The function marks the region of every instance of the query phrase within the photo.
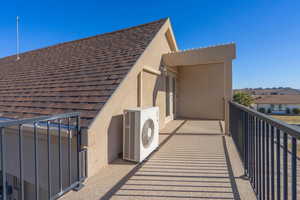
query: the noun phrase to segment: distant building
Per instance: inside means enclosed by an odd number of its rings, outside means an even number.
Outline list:
[[[238,89],[234,90],[235,93],[240,92],[244,92],[253,95],[300,95],[300,90],[291,88],[247,88],[243,89]]]
[[[300,95],[258,95],[254,96],[255,100],[255,104],[254,106],[256,110],[267,112],[265,113],[278,114],[293,114],[293,110],[296,108],[300,109]]]

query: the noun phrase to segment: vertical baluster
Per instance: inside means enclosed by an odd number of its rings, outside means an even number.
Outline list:
[[[251,167],[252,163],[252,129],[251,131],[252,127],[252,120],[251,122],[252,117],[249,113],[248,116],[248,130],[249,140],[248,144],[249,142],[248,151],[249,158],[248,163],[248,176],[251,184],[252,175],[252,171]]]
[[[255,119],[253,115],[252,117],[252,163],[251,167],[252,179],[253,188],[255,188],[254,184],[255,172]]]
[[[265,136],[266,140],[266,176],[265,174],[266,180],[266,199],[269,200],[270,198],[270,176],[269,172],[270,166],[270,144],[269,146],[270,140],[269,133],[270,129],[269,128],[269,124],[267,124],[266,127],[266,132]]]
[[[72,177],[71,164],[72,161],[71,156],[72,140],[72,134],[70,130],[70,118],[68,118],[68,164],[69,180],[69,186],[71,185],[72,179],[71,181]]]
[[[251,166],[252,172],[252,186],[255,191],[255,144],[256,140],[255,133],[255,116],[252,116],[252,132],[253,136],[252,139],[253,137],[252,142],[252,168]]]
[[[5,156],[6,158],[5,149],[5,133],[4,128],[0,127],[0,132],[1,148],[1,162],[2,178],[2,188],[3,186],[2,193],[2,199],[5,200],[7,199],[6,182],[6,161]]]
[[[47,121],[47,144],[48,160],[48,199],[50,200],[51,198],[51,167],[52,169],[51,164],[51,142],[50,125],[50,121]]]
[[[255,180],[256,184],[255,184],[256,186],[256,193],[258,197],[259,193],[259,121],[257,117],[256,119],[256,158],[255,162],[256,176],[256,182]]]
[[[20,196],[21,200],[25,199],[24,198],[24,189],[23,172],[23,138],[22,129],[22,125],[20,125],[18,126],[19,142],[19,171],[20,187]]]
[[[277,196],[277,200],[280,200],[281,198],[281,165],[280,158],[281,160],[280,151],[280,129],[277,128],[276,141],[276,158],[277,168],[276,166],[277,174],[277,190],[276,188]]]
[[[262,166],[262,159],[261,161],[262,155],[261,156],[262,152],[262,132],[261,130],[262,126],[261,126],[262,124],[260,119],[258,125],[259,125],[258,138],[259,142],[258,143],[259,148],[258,146],[258,178],[259,182],[258,184],[259,194],[258,192],[259,196],[259,199],[262,200],[262,172],[261,174],[262,170],[261,164]]]
[[[59,144],[58,146],[59,156],[59,160],[58,158],[59,162],[59,189],[61,193],[62,191],[62,159],[61,144],[61,121],[59,118],[58,123],[58,140]]]
[[[238,110],[236,110],[237,114],[236,116],[239,122],[240,122],[236,129],[235,136],[236,141],[238,141],[238,148],[241,153],[241,156],[243,156],[242,141],[241,142],[239,136],[242,134],[239,134],[240,129],[240,125],[242,118],[241,119],[241,114],[240,110],[236,109]],[[242,160],[244,159],[243,157]]]
[[[283,199],[288,199],[288,159],[287,155],[288,151],[287,142],[288,144],[287,139],[288,141],[287,133],[284,133],[283,138]]]
[[[297,198],[297,139],[293,137],[292,138],[292,155],[291,170],[292,170],[291,175],[291,179],[292,195],[292,200],[296,200]]]
[[[37,123],[34,123],[34,161],[35,177],[35,199],[38,200],[39,198],[39,184],[38,169],[39,169],[38,166],[38,149],[37,142],[38,144],[37,131]]]
[[[244,169],[245,172],[245,144],[244,130],[245,132],[244,127],[244,118],[243,111],[239,109],[238,111],[239,113],[239,118],[240,122],[237,134],[236,136],[237,136],[239,147],[241,153],[242,159],[242,163],[244,166],[243,165]]]
[[[265,178],[266,180],[265,173],[265,161],[266,157],[265,154],[266,152],[265,147],[266,139],[265,135],[266,127],[266,123],[264,120],[262,123],[262,133],[261,131],[262,139],[262,166],[261,170],[262,182],[262,199],[265,199],[265,189],[266,183]]]
[[[80,190],[83,186],[81,179],[81,168],[80,164],[81,164],[80,160],[81,144],[81,133],[80,120],[80,116],[77,116],[76,120],[77,126],[76,124],[77,136],[77,176],[78,184],[76,188],[74,189],[76,190]]]
[[[253,185],[254,190],[256,190],[256,184],[255,186],[256,180],[256,163],[255,165],[256,161],[256,123],[255,116],[253,116],[253,129],[252,127],[253,133],[253,150],[252,148],[253,154],[253,162],[252,167]]]
[[[79,115],[76,119],[77,127],[76,125],[77,133],[77,180],[80,181],[80,156],[79,156],[81,148],[81,141],[80,126],[80,118]]]
[[[246,112],[242,112],[244,113],[243,118],[243,125],[244,135],[243,133],[244,137],[244,175],[247,176],[248,170],[248,154],[247,156],[248,150],[247,151],[248,147],[248,139],[247,124],[247,119]]]
[[[272,200],[275,200],[275,171],[274,168],[275,170],[274,152],[275,154],[274,149],[274,128],[275,127],[271,126],[271,151],[270,149],[271,155],[271,192]]]
[[[234,112],[236,123],[235,127],[234,125],[233,137],[234,141],[238,141],[236,136],[237,134],[237,133],[239,126],[240,121],[238,113],[236,109],[235,108]],[[237,144],[237,148],[240,152],[240,146],[238,142]]]
[[[250,170],[249,166],[250,158],[249,159],[250,155],[249,151],[250,147],[250,140],[249,125],[249,116],[247,112],[246,113],[246,124],[247,140],[247,150],[246,148],[247,152],[247,175],[249,178],[249,170]]]

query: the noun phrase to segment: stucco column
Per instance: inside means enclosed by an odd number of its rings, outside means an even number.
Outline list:
[[[232,99],[232,60],[230,59],[226,59],[224,62],[224,109],[225,127],[225,134],[227,135],[231,134],[229,132],[229,111],[229,103]]]

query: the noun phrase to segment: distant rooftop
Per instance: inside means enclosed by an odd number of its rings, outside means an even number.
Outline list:
[[[245,92],[254,95],[268,95],[272,94],[287,95],[300,95],[300,90],[292,88],[246,88],[244,89],[235,89],[234,92]]]
[[[300,104],[300,95],[255,95],[255,103],[260,104]]]

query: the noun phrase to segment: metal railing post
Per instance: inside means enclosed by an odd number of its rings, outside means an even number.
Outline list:
[[[83,186],[83,185],[81,181],[80,170],[81,168],[80,163],[81,165],[80,161],[81,145],[81,133],[80,120],[80,116],[77,116],[76,119],[76,123],[77,139],[77,177],[78,185],[73,189],[77,191],[80,190]]]
[[[21,200],[25,199],[24,198],[24,188],[23,167],[23,138],[22,129],[22,125],[20,125],[18,126],[19,138],[19,172],[20,186],[21,194],[20,196]]]
[[[280,151],[280,131],[278,128],[276,132],[277,133],[276,138],[276,164],[277,162],[276,171],[277,174],[276,177],[277,182],[276,187],[277,185],[276,191],[277,195],[277,199],[281,199],[281,172]]]
[[[261,168],[262,172],[261,174],[262,176],[262,199],[265,199],[265,192],[266,192],[265,188],[266,184],[265,179],[266,179],[265,170],[265,163],[266,155],[265,157],[266,152],[266,148],[265,150],[266,144],[265,145],[266,141],[265,132],[266,126],[266,122],[264,121],[262,121],[262,133],[261,131],[262,139],[262,170]]]
[[[1,148],[1,163],[2,179],[2,188],[3,186],[2,193],[2,199],[5,200],[7,199],[6,182],[6,167],[5,163],[6,165],[5,156],[5,140],[4,136],[5,136],[4,128],[0,127],[0,132]]]
[[[269,130],[270,132],[269,128],[269,124],[266,124],[266,132],[265,136],[266,140],[266,175],[265,173],[266,180],[266,199],[270,200],[270,177],[269,173],[270,165],[270,145]]]
[[[284,133],[283,136],[283,199],[288,199],[288,154],[287,156],[288,150],[288,142],[287,133]]]
[[[61,188],[63,187],[62,184],[62,149],[61,145],[62,147],[61,138],[61,121],[59,118],[58,123],[58,144],[59,142],[58,147],[59,155],[57,156],[59,156],[58,160],[59,170],[59,192],[61,193],[63,189]]]
[[[271,130],[271,151],[270,149],[271,155],[271,192],[272,200],[275,200],[275,161],[274,156],[275,158],[274,153],[275,153],[274,148],[274,128],[272,125]]]
[[[37,134],[37,124],[35,121],[34,126],[34,161],[35,177],[35,199],[38,200],[39,200],[39,175],[38,168],[39,170],[38,159],[38,143],[37,139],[38,141]]]
[[[296,138],[293,137],[292,140],[292,155],[291,170],[292,170],[291,175],[291,179],[292,195],[292,200],[296,200],[297,198],[297,142]]]
[[[51,140],[50,125],[50,121],[47,121],[47,153],[48,163],[47,161],[48,167],[48,199],[51,200],[52,193],[51,192],[52,189],[51,184]]]

